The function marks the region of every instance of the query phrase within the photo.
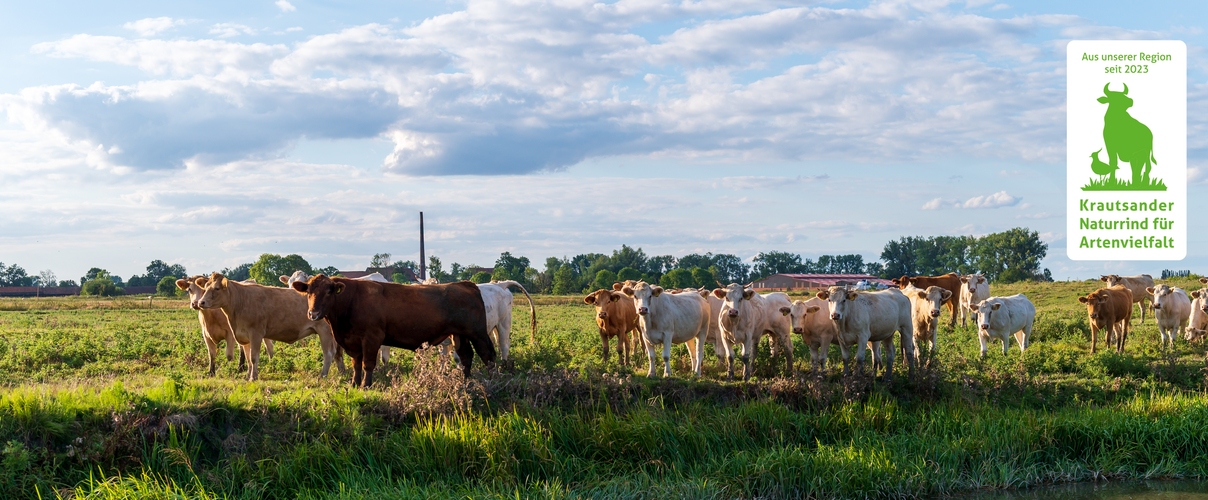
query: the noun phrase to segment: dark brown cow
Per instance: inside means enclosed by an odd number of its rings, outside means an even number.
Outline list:
[[[900,289],[905,289],[911,284],[920,289],[925,290],[932,285],[951,292],[959,291],[962,285],[961,277],[955,273],[949,273],[945,275],[932,277],[922,276],[910,277],[904,276],[891,280],[894,284],[898,285]],[[957,309],[959,306],[959,293],[952,293],[948,299],[943,303],[947,305],[951,316],[950,319],[950,328],[955,329],[957,317]]]
[[[1079,302],[1086,304],[1091,325],[1092,341],[1092,355],[1096,352],[1097,335],[1100,330],[1106,330],[1105,340],[1110,350],[1114,334],[1117,352],[1123,353],[1131,319],[1133,299],[1131,291],[1123,285],[1117,285],[1112,287],[1099,289],[1084,297],[1079,297]]]
[[[370,387],[377,359],[375,355],[383,345],[415,350],[424,344],[435,345],[452,336],[466,376],[470,376],[473,353],[477,351],[481,359],[490,366],[496,359],[495,349],[487,332],[485,306],[478,286],[468,281],[442,285],[406,285],[341,278],[331,278],[319,273],[306,282],[294,282],[291,286],[307,299],[309,316],[313,321],[323,317],[330,325],[337,343],[354,359],[353,386],[361,385],[364,374],[364,387]]]
[[[632,349],[630,345],[630,331],[636,337],[640,337],[638,316],[632,298],[615,291],[600,289],[585,297],[584,302],[595,306],[597,312],[596,319],[603,346],[603,361],[608,363],[609,339],[613,337],[619,337],[617,349],[619,361],[628,366]]]

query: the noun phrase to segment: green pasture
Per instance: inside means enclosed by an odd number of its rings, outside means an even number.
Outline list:
[[[1039,311],[1030,349],[1022,355],[1014,344],[1005,358],[996,343],[982,360],[973,326],[941,329],[938,352],[910,371],[900,361],[893,379],[840,375],[838,349],[830,350],[830,369],[816,378],[809,375],[808,349],[795,347],[797,376],[787,378],[763,341],[752,382],[730,381],[710,345],[706,350],[704,377],[693,380],[685,347],[673,352],[674,378],[646,379],[646,355],[636,352],[634,367],[603,361],[592,308],[576,297],[538,296],[537,343],[530,341],[527,302],[517,298],[511,360],[466,381],[436,353],[398,353],[370,390],[349,389],[349,373],[319,380],[319,343],[277,344],[276,357],[264,361],[261,381],[246,382],[234,363],[221,360],[216,377],[204,377],[207,357],[196,315],[182,299],[0,299],[0,497],[33,498],[903,498],[1106,478],[1201,478],[1208,474],[1208,406],[1205,346],[1180,340],[1173,351],[1161,350],[1151,312],[1130,336],[1126,354],[1091,353],[1086,311],[1075,299],[1099,287],[1099,281],[992,285],[993,295],[1027,294]],[[1199,283],[1190,277],[1165,282],[1193,290]]]

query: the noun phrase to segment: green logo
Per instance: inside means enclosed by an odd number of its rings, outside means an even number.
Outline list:
[[[1103,138],[1105,147],[1090,155],[1092,172],[1100,177],[1091,178],[1087,185],[1082,187],[1082,191],[1166,191],[1167,187],[1161,179],[1151,178],[1150,173],[1152,166],[1158,163],[1153,153],[1153,135],[1149,127],[1132,117],[1127,110],[1135,103],[1128,95],[1128,87],[1125,83],[1122,92],[1109,90],[1110,82],[1103,87],[1104,96],[1097,98],[1098,102],[1109,105],[1104,115]],[[1131,180],[1119,180],[1116,176],[1119,161],[1130,163]],[[1098,155],[1106,148],[1107,162],[1102,161]]]

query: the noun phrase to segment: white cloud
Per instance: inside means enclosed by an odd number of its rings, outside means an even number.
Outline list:
[[[1021,199],[1010,195],[1005,191],[1001,191],[990,195],[980,196],[971,198],[962,204],[959,208],[972,208],[976,209],[987,208],[998,208],[1016,205]]]
[[[245,76],[267,70],[273,61],[289,52],[285,45],[269,45],[260,43],[247,45],[218,40],[130,40],[119,37],[80,34],[62,41],[39,43],[32,48],[33,52],[61,58],[82,58],[138,67],[142,70],[157,75],[169,74],[180,77],[203,75],[211,76],[222,74]],[[144,86],[161,86],[166,82],[145,82]]]
[[[305,30],[301,27],[291,27],[284,30],[287,32],[295,32],[301,31]]]
[[[288,0],[276,0],[275,5],[283,12],[294,12],[297,10],[295,6],[291,4]]]
[[[209,31],[209,33],[222,38],[227,38],[237,36],[242,34],[253,35],[257,34],[257,30],[248,26],[234,23],[219,23],[214,25]]]
[[[186,25],[186,21],[179,19],[175,19],[168,17],[159,17],[157,18],[147,18],[136,21],[124,23],[123,28],[134,31],[143,37],[150,37],[176,26]]]

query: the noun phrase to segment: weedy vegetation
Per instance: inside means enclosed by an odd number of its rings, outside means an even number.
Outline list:
[[[1204,345],[1179,341],[1174,350],[1162,350],[1152,318],[1134,328],[1125,354],[1089,354],[1089,324],[1077,297],[1100,287],[1098,281],[992,286],[993,295],[1025,294],[1037,305],[1038,317],[1028,352],[992,350],[981,359],[973,325],[948,330],[946,308],[937,352],[925,354],[913,371],[898,367],[893,377],[841,376],[838,348],[831,348],[828,372],[810,375],[807,348],[796,345],[797,375],[787,378],[763,341],[752,382],[727,382],[722,364],[708,347],[703,378],[693,380],[685,347],[673,350],[674,377],[647,379],[644,354],[635,354],[636,367],[603,362],[592,309],[576,297],[540,297],[538,343],[529,342],[527,308],[515,312],[512,359],[466,380],[435,348],[396,355],[372,390],[349,389],[349,373],[319,380],[319,343],[277,344],[276,356],[263,364],[262,381],[246,382],[234,362],[222,362],[216,377],[205,377],[206,355],[196,316],[184,301],[169,299],[0,299],[0,498],[434,498],[909,498],[1088,480],[1198,478],[1208,476],[1208,380]],[[1190,290],[1200,288],[1193,276],[1164,281]]]

